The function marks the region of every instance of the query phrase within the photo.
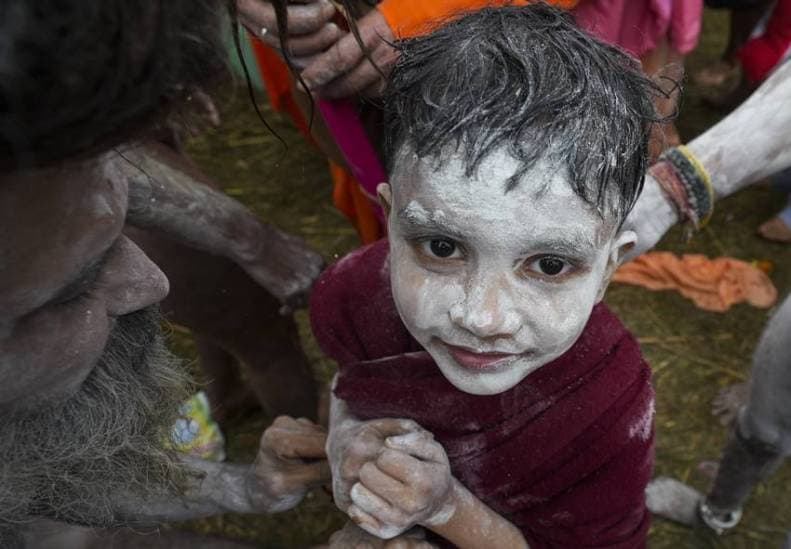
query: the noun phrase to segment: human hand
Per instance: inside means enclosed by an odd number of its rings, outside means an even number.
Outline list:
[[[314,57],[301,73],[302,80],[309,89],[326,98],[342,98],[362,93],[371,96],[380,95],[384,89],[384,80],[381,73],[387,74],[392,67],[397,57],[397,51],[391,45],[394,40],[394,35],[380,10],[374,9],[356,22],[360,39],[376,66],[369,61],[353,33],[347,33],[326,51]]]
[[[447,522],[455,509],[453,485],[454,481],[446,453],[430,432],[421,428],[405,434],[387,437],[377,458],[364,464],[359,471],[359,481],[354,484],[350,493],[353,504],[345,511],[361,528],[381,538],[389,539],[417,524],[428,526]]]
[[[631,259],[653,248],[661,239],[670,228],[678,222],[678,215],[675,206],[666,196],[654,178],[650,175],[646,175],[644,187],[635,205],[623,225],[623,230],[633,230],[637,235],[637,241],[634,247],[629,250],[626,259]]]
[[[329,0],[291,0],[286,7],[288,28],[287,43],[289,59],[298,67],[304,66],[311,57],[322,52],[339,40],[343,33],[339,27],[331,21],[336,14],[336,9]],[[271,47],[281,52],[281,30],[278,25],[274,6],[267,0],[237,0],[237,8],[240,22],[255,36]]]
[[[366,532],[358,527],[352,522],[348,522],[343,529],[336,532],[330,537],[328,549],[431,549],[437,547],[425,540],[425,533],[421,527],[414,528],[395,538],[388,540],[383,540]]]
[[[386,418],[367,421],[361,421],[348,417],[338,424],[332,424],[327,440],[327,453],[332,473],[333,494],[336,505],[344,512],[352,505],[351,489],[359,480],[360,469],[368,462],[376,459],[385,447],[384,442],[387,437],[403,434],[421,429],[419,425],[411,420]]]
[[[255,508],[267,513],[280,512],[293,508],[300,502],[309,489],[329,482],[330,474],[325,452],[326,432],[323,428],[304,418],[296,419],[286,416],[279,416],[263,434],[254,466],[255,483],[248,487],[250,497]]]

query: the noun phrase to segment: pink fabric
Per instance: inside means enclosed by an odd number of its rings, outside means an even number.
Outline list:
[[[363,189],[369,196],[374,204],[374,208],[377,218],[384,223],[384,216],[382,210],[375,201],[377,186],[381,183],[387,181],[387,176],[375,150],[369,140],[362,123],[358,116],[355,104],[350,99],[332,100],[319,99],[318,103],[319,109],[329,131],[337,144],[354,176],[360,183]]]
[[[604,41],[617,45],[637,57],[641,57],[657,47],[662,38],[667,36],[672,49],[682,54],[686,54],[693,50],[697,44],[700,32],[703,6],[703,0],[582,0],[574,11],[577,22],[581,27]]]

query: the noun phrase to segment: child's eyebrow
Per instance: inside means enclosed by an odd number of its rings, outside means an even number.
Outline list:
[[[398,212],[397,216],[400,222],[404,227],[405,231],[411,233],[435,233],[444,235],[459,239],[463,238],[463,234],[451,226],[443,223],[437,219],[433,212],[423,212],[417,214],[407,206]]]
[[[535,252],[537,250],[544,250],[566,255],[588,257],[598,248],[593,239],[587,234],[579,232],[575,234],[567,236],[550,235],[544,236],[540,236],[527,242],[525,248],[527,253]]]

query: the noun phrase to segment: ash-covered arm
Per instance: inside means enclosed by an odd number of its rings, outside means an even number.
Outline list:
[[[281,415],[264,432],[254,464],[230,464],[213,462],[187,456],[180,458],[186,467],[186,485],[180,495],[172,492],[141,498],[119,496],[117,508],[118,514],[126,520],[147,523],[188,520],[226,513],[240,513],[244,514],[281,512],[295,507],[309,490],[329,482],[329,471],[325,457],[326,430],[304,418],[296,419]]]
[[[235,200],[214,189],[211,182],[182,156],[165,146],[157,143],[148,143],[144,145],[119,149],[117,155],[108,155],[119,175],[127,178],[129,185],[129,204],[127,220],[130,224],[143,228],[156,230],[185,245],[228,258],[242,267],[247,273],[286,305],[297,306],[304,303],[307,294],[323,266],[323,259],[300,238],[285,233],[270,225],[261,222],[251,211]]]
[[[791,66],[791,62],[786,62],[738,108],[717,124],[686,145],[709,174],[716,199],[723,198],[791,165]],[[633,257],[654,247],[669,229],[680,220],[675,206],[661,189],[657,181],[649,175],[646,179],[643,191],[623,227],[636,231],[639,241],[629,255]]]
[[[147,524],[196,519],[226,513],[269,513],[268,507],[274,507],[275,501],[267,501],[264,497],[253,498],[249,487],[254,486],[256,482],[253,465],[231,464],[213,462],[192,458],[185,458],[184,462],[193,471],[182,496],[167,494],[142,499],[120,494],[117,511],[122,519]]]
[[[791,165],[791,62],[784,62],[739,108],[687,145],[710,174],[717,198],[725,197],[757,181]]]
[[[427,523],[423,525],[461,549],[472,549],[482,547],[495,547],[503,549],[530,549],[521,532],[510,521],[498,514],[467,490],[461,483],[454,479],[451,512],[439,521],[435,521],[431,524]]]

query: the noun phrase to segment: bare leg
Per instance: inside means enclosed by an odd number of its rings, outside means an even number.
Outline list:
[[[791,346],[787,337],[791,331],[791,297],[787,297],[772,318],[764,331],[755,354],[749,403],[740,413],[724,452],[713,487],[705,499],[695,490],[674,479],[658,478],[647,487],[647,501],[649,509],[664,517],[691,525],[702,522],[720,532],[737,524],[744,503],[757,483],[769,477],[791,449]],[[697,517],[689,511],[697,506]]]
[[[731,425],[735,420],[740,410],[749,403],[750,386],[749,382],[742,382],[726,387],[721,390],[712,402],[712,415],[718,417],[722,425],[727,426]]]
[[[245,384],[240,375],[240,365],[234,357],[219,346],[206,338],[196,337],[195,343],[199,358],[200,365],[206,379],[206,391],[211,407],[213,417],[224,430],[229,421],[243,416],[260,407],[256,395]]]
[[[245,385],[235,387],[235,397],[243,397],[245,391],[252,390],[269,416],[286,415],[316,419],[317,397],[315,384],[309,364],[301,348],[295,323],[292,317],[279,314],[280,302],[234,263],[224,258],[181,245],[151,230],[128,228],[124,230],[165,273],[171,282],[171,292],[162,304],[162,309],[171,321],[191,329],[195,335],[221,348],[226,356],[218,358],[216,349],[211,351],[213,359],[207,363],[212,369],[206,377],[227,381],[235,378],[235,371],[222,375],[223,365],[236,368],[227,355],[231,355],[245,368]],[[214,402],[212,408],[223,408],[223,402]],[[228,396],[234,389],[226,387],[221,390]]]
[[[700,86],[711,88],[724,86],[731,88],[737,84],[740,76],[740,68],[737,57],[738,51],[746,42],[771,3],[770,1],[766,0],[752,6],[740,9],[731,9],[729,15],[729,22],[730,26],[728,43],[723,53],[720,61],[708,65],[694,74],[694,80]]]
[[[771,4],[771,0],[765,0],[752,6],[736,10],[731,10],[730,17],[730,27],[729,40],[726,48],[722,55],[723,60],[733,63],[736,61],[736,56],[738,51],[747,41],[758,23],[765,14]]]

